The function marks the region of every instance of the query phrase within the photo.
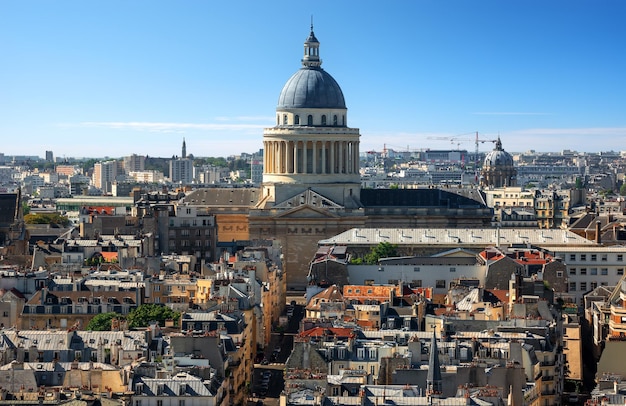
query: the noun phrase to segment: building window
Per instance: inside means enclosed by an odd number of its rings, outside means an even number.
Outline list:
[[[601,261],[605,262],[609,259],[608,258],[607,254],[602,254],[601,259]]]
[[[584,292],[585,291],[587,290],[587,283],[585,282],[580,282],[580,290]]]
[[[623,260],[623,254],[617,254],[617,261],[622,262]]]
[[[299,115],[295,115],[294,118],[294,123],[295,125],[299,125],[300,124]]]
[[[576,254],[570,254],[570,261],[575,261],[576,259]]]
[[[570,282],[569,285],[569,291],[576,291],[576,282]]]
[[[157,406],[163,406],[163,400],[157,400]]]
[[[327,124],[326,119],[326,115],[322,115],[321,120],[321,124],[325,126]]]
[[[590,268],[590,274],[593,275],[597,275],[597,268]]]
[[[623,268],[619,268],[616,270],[616,274],[618,275],[622,275],[624,274],[624,270]]]
[[[307,125],[312,126],[313,124],[313,117],[312,115],[308,115],[307,120]]]
[[[581,254],[580,256],[580,260],[582,261],[586,261],[586,254]]]
[[[580,271],[580,275],[586,275],[587,273],[587,269],[585,268],[581,268]]]
[[[563,277],[563,273],[562,271],[558,271],[557,270],[556,275],[558,278],[562,278]]]
[[[142,401],[140,400],[136,400],[135,402],[135,406],[142,406]]]
[[[572,275],[576,275],[576,268],[570,268],[569,270],[569,274]]]
[[[361,360],[362,359],[364,358],[365,354],[365,349],[363,348],[358,348],[357,351],[357,358]]]
[[[456,272],[456,268],[454,267],[450,267],[449,271],[452,272]]]
[[[420,267],[414,267],[414,272],[420,272]]]
[[[608,275],[608,268],[601,268],[601,275]]]
[[[591,286],[591,290],[592,290],[596,289],[598,285],[597,282],[591,282],[590,285]]]
[[[420,279],[416,280],[412,280],[412,284],[411,282],[412,287],[422,287],[422,280]]]
[[[597,261],[597,255],[595,254],[591,254],[591,261]]]
[[[436,288],[446,288],[446,280],[436,280]]]
[[[286,125],[288,124],[288,118],[287,114],[284,114],[283,117],[283,124]]]

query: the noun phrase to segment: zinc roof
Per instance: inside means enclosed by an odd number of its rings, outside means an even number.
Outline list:
[[[557,229],[535,229],[521,228],[517,229],[467,228],[452,229],[448,228],[354,228],[330,238],[318,241],[318,245],[374,245],[384,242],[396,245],[436,245],[449,246],[453,244],[457,246],[487,246],[521,244],[561,246],[598,246],[595,242],[582,237],[570,231]]]

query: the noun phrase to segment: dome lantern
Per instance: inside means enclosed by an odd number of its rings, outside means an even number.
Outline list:
[[[309,36],[304,44],[304,56],[302,60],[302,66],[310,68],[319,68],[322,62],[319,56],[319,47],[320,43],[315,36],[313,29],[313,24],[311,24],[311,30]]]

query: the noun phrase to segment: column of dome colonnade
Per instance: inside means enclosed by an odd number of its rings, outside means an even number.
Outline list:
[[[264,141],[264,161],[265,173],[282,175],[291,174],[316,174],[320,175],[333,174],[359,174],[359,141],[332,140],[282,139]]]

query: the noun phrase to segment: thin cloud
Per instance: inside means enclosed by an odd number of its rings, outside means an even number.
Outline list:
[[[78,125],[85,127],[98,127],[114,129],[122,129],[153,132],[179,132],[189,130],[212,131],[230,131],[253,130],[258,130],[267,127],[267,124],[221,123],[183,123],[161,122],[83,122]]]
[[[275,118],[274,116],[243,116],[229,117],[221,116],[219,117],[215,117],[216,122],[217,121],[266,121],[271,122],[276,119]]]
[[[552,115],[552,113],[534,112],[474,112],[470,114],[477,115],[484,115],[505,116],[541,116]]]
[[[622,136],[626,135],[626,127],[589,127],[587,128],[539,128],[519,130],[508,132],[509,134],[522,135],[552,135],[575,136]]]

